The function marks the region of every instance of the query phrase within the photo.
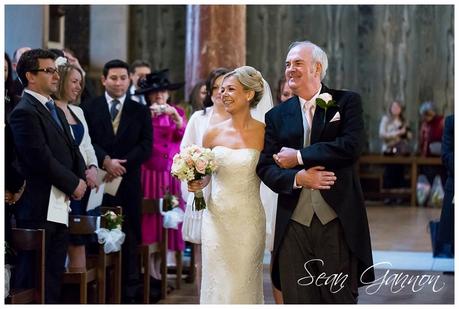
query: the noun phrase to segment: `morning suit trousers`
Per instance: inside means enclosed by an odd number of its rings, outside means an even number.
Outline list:
[[[290,219],[283,241],[279,249],[278,255],[281,288],[285,304],[356,304],[358,292],[357,287],[357,261],[352,255],[344,238],[343,228],[337,218],[324,225],[320,222],[315,213],[309,227]]]

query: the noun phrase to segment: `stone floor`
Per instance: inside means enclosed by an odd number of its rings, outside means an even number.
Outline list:
[[[454,259],[433,259],[431,252],[431,245],[428,224],[429,220],[439,218],[441,209],[392,206],[367,206],[367,211],[372,242],[374,263],[388,260],[391,264],[390,269],[383,265],[376,267],[376,278],[385,284],[364,287],[359,289],[359,304],[454,304],[454,275],[445,274],[442,272],[454,270]],[[173,291],[166,299],[161,301],[162,304],[198,304],[199,300],[196,285],[183,283],[182,289]],[[274,300],[271,291],[271,283],[269,275],[269,266],[265,264],[264,276],[264,282],[265,304],[273,304]],[[398,277],[402,283],[402,278],[412,279],[413,283],[404,285],[391,285],[392,279]],[[265,263],[269,263],[269,254],[266,254]],[[430,284],[419,284],[430,280]],[[418,284],[413,284],[416,278]]]

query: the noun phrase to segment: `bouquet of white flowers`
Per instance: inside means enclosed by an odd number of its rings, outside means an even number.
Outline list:
[[[198,145],[192,145],[185,148],[174,156],[171,171],[172,175],[182,181],[189,181],[202,179],[204,176],[209,175],[217,168],[215,161],[214,155],[210,149],[197,146]],[[195,209],[199,211],[205,208],[206,206],[202,190],[195,192],[194,205],[195,203]]]
[[[108,253],[115,252],[121,250],[121,246],[125,239],[125,233],[121,231],[121,225],[123,221],[123,216],[115,214],[113,211],[108,211],[101,217],[104,217],[106,221],[106,228],[98,228],[95,232],[98,236],[98,241],[100,244],[104,244],[104,252],[108,254]]]

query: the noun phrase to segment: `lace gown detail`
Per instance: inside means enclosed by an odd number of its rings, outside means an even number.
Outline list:
[[[260,153],[257,149],[232,149],[218,145],[214,150],[218,168],[212,178],[210,199],[203,214],[202,233],[202,268],[201,303],[248,304],[263,303],[263,259],[265,243],[265,214],[260,198],[260,181],[255,171]]]

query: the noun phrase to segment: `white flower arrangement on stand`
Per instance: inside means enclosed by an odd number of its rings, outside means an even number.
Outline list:
[[[100,244],[104,244],[104,252],[107,254],[112,252],[116,252],[121,250],[121,246],[124,242],[125,238],[125,233],[121,231],[122,224],[123,220],[123,216],[115,214],[113,211],[108,211],[101,217],[105,217],[106,223],[106,228],[100,228],[95,231],[98,237],[98,241]]]

